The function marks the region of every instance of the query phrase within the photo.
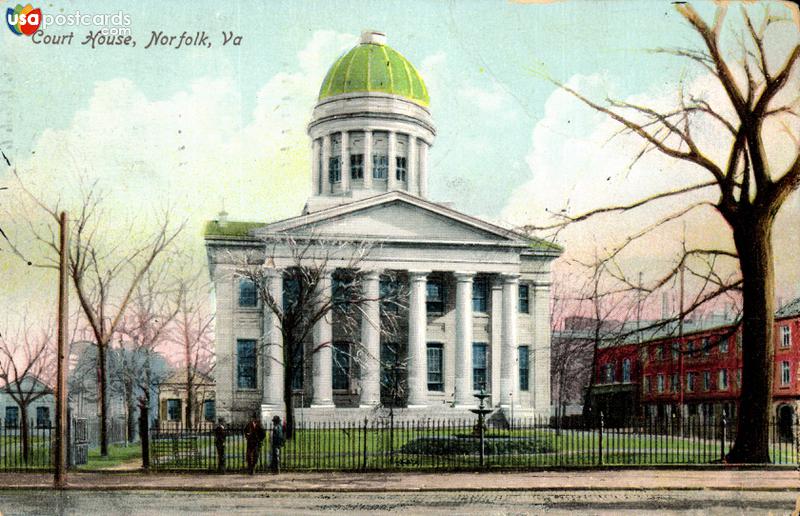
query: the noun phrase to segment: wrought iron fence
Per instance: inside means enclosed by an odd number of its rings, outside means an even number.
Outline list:
[[[26,429],[20,424],[9,424],[0,420],[0,470],[32,470],[49,469],[52,463],[51,458],[52,440],[54,436],[53,428],[49,425],[38,424],[34,421],[29,422]]]
[[[475,420],[454,420],[393,421],[389,418],[358,421],[343,421],[300,425],[295,429],[293,438],[287,440],[281,454],[281,468],[285,470],[308,471],[442,470],[521,469],[548,467],[587,467],[609,465],[669,465],[721,463],[732,445],[735,435],[735,426],[724,420],[691,418],[667,421],[640,419],[616,426],[574,424],[566,427],[555,428],[548,418],[520,419],[501,427],[489,427],[480,432]],[[216,470],[218,463],[212,425],[203,425],[193,428],[151,429],[150,435],[149,467],[154,470]],[[770,423],[770,456],[774,464],[800,464],[800,422],[775,422]],[[246,445],[243,426],[228,426],[225,440],[225,470],[244,471]],[[257,471],[269,470],[269,435],[260,449]]]

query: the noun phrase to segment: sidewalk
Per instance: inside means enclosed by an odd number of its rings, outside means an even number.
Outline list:
[[[109,473],[87,472],[70,472],[68,479],[68,489],[111,490],[236,491],[313,492],[457,491],[608,490],[732,490],[755,491],[800,491],[800,472],[792,470],[634,470],[553,471],[549,472],[435,473],[288,473],[275,476],[267,474],[245,475]],[[0,492],[4,489],[32,489],[52,487],[52,475],[37,473],[0,473]]]

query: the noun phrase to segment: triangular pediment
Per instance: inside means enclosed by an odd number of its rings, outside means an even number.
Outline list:
[[[286,233],[295,235],[310,234],[322,237],[332,237],[373,239],[389,241],[405,241],[470,243],[510,245],[527,245],[529,241],[522,235],[440,205],[410,195],[393,192],[310,214],[270,224],[256,231],[256,235],[265,236],[269,234]]]

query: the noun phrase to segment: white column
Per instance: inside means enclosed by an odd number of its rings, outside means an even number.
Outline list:
[[[311,195],[314,196],[321,194],[321,185],[320,152],[320,143],[319,139],[314,139],[312,143],[312,184]]]
[[[362,288],[365,300],[361,322],[361,344],[364,350],[364,358],[360,364],[361,378],[361,384],[360,407],[374,407],[380,403],[380,271],[369,271],[364,274]]]
[[[502,348],[502,277],[496,274],[491,283],[491,382],[492,406],[498,406],[500,403],[500,371]]]
[[[277,409],[283,410],[284,370],[283,342],[280,319],[268,306],[264,306],[265,336],[264,368],[265,374],[265,379],[263,387],[263,397],[262,414],[265,409],[273,411]],[[271,269],[267,271],[268,290],[273,299],[281,303],[283,296],[283,278],[280,270]]]
[[[407,191],[414,195],[418,195],[418,180],[417,157],[417,146],[418,138],[410,134],[408,138],[407,169]]]
[[[534,393],[533,407],[538,411],[549,411],[551,400],[550,379],[551,355],[551,334],[550,287],[549,283],[539,283],[533,285],[530,293],[532,300],[531,306],[532,310],[533,325],[532,360],[530,365],[529,380]]]
[[[502,300],[502,335],[500,392],[500,403],[504,408],[512,405],[518,405],[518,387],[515,382],[516,355],[517,350],[518,290],[518,275],[505,275],[503,279]]]
[[[372,130],[366,129],[364,133],[364,189],[368,189],[372,188],[373,175],[372,150],[373,146],[372,139]]]
[[[325,135],[322,140],[322,159],[320,175],[321,173],[321,194],[332,193],[333,186],[329,178],[329,168],[331,153],[331,140],[330,135]]]
[[[428,180],[427,176],[428,150],[428,146],[424,141],[420,140],[420,145],[418,150],[419,154],[419,166],[418,175],[419,193],[420,197],[427,198],[428,194]]]
[[[427,405],[427,347],[426,337],[427,323],[426,300],[426,285],[427,271],[409,271],[410,288],[408,336],[408,408],[421,408]]]
[[[342,192],[350,192],[350,157],[349,138],[349,134],[346,130],[341,132],[341,160],[341,186]]]
[[[473,319],[472,301],[473,273],[461,272],[456,272],[455,277],[457,281],[456,296],[456,334],[455,357],[455,405],[460,406],[469,406],[474,405],[474,399],[472,395],[472,377],[471,373],[472,353]]]
[[[389,191],[397,189],[396,168],[396,133],[393,131],[389,131],[388,136],[388,179],[387,188]]]
[[[333,311],[328,311],[316,324],[314,328],[314,351],[312,355],[313,381],[313,395],[311,403],[311,408],[329,408],[334,406],[332,398],[332,325]],[[332,284],[331,271],[327,271],[322,276],[318,287],[321,291],[319,303],[329,303],[332,295]]]

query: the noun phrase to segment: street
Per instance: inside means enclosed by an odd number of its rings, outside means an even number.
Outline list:
[[[231,492],[101,491],[72,490],[59,492],[46,489],[0,491],[0,514],[5,516],[28,515],[78,515],[101,514],[144,515],[212,514],[241,515],[260,514],[283,515],[312,514],[461,514],[574,514],[577,510],[582,514],[675,514],[689,512],[696,514],[792,514],[798,503],[798,492],[778,491],[656,490],[612,491],[515,491],[365,492],[324,493],[314,492]]]

